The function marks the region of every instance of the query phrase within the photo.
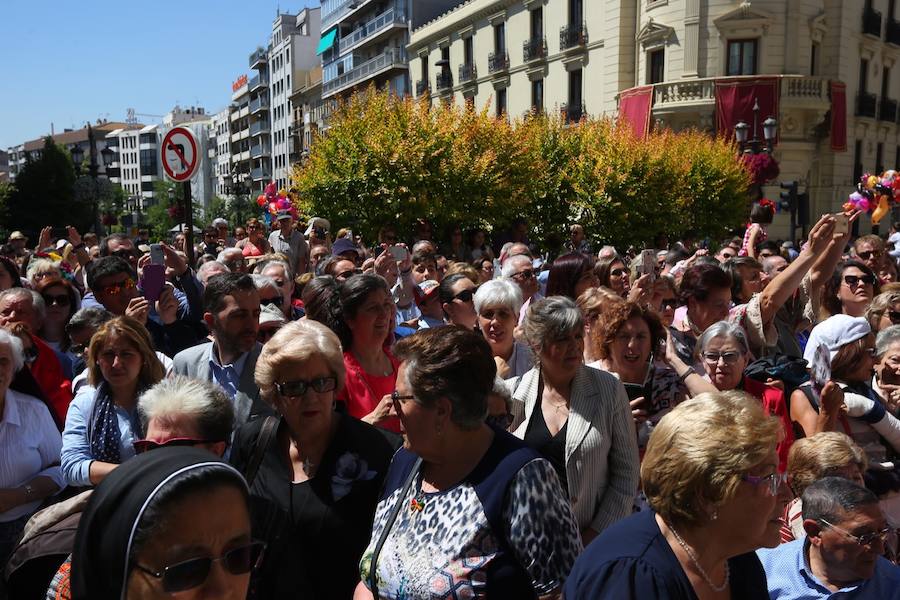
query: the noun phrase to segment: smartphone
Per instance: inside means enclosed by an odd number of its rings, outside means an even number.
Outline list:
[[[642,402],[634,408],[645,410],[648,417],[655,413],[652,408],[652,391],[649,385],[639,384],[623,383],[629,400],[632,401],[638,398],[642,398]]]
[[[143,295],[149,302],[154,302],[158,300],[165,284],[165,266],[153,263],[144,266],[142,270],[139,284]]]
[[[835,214],[836,221],[834,231],[835,234],[845,234],[849,233],[849,216],[843,213],[839,213]]]
[[[657,264],[656,250],[648,249],[650,250],[643,250],[641,254],[641,275],[651,275],[651,280],[655,279]]]
[[[409,255],[408,251],[405,247],[401,246],[391,245],[388,249],[393,256],[396,261],[401,262],[407,259]]]
[[[154,265],[165,265],[165,257],[163,249],[161,245],[157,243],[150,245],[150,263]]]

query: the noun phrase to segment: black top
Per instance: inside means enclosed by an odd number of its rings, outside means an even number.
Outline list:
[[[586,600],[632,598],[651,598],[661,600],[696,600],[697,596],[686,574],[658,526],[654,511],[644,511],[630,516],[610,526],[586,548],[576,562],[565,584],[564,593],[565,600]],[[731,600],[767,599],[768,593],[765,572],[756,554],[752,552],[729,559]]]
[[[263,599],[274,598],[344,599],[351,598],[359,577],[359,560],[369,541],[375,510],[392,457],[401,442],[400,437],[345,415],[336,414],[337,429],[314,477],[307,482],[292,483],[292,471],[285,454],[288,433],[284,421],[280,422],[276,439],[267,450],[251,487],[251,515],[254,537],[268,543],[264,561],[251,583],[251,598]],[[242,472],[247,468],[264,419],[255,419],[237,431],[231,462]],[[337,474],[353,481],[348,486],[334,479]],[[338,474],[338,461],[343,465]]]
[[[524,440],[527,445],[537,451],[549,461],[557,473],[563,490],[568,494],[565,455],[566,434],[568,422],[565,423],[555,436],[551,434],[546,424],[541,406],[537,405],[534,409],[525,433]]]

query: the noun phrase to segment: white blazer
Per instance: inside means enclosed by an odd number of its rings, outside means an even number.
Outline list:
[[[573,511],[580,529],[589,527],[600,533],[609,525],[630,514],[639,484],[639,458],[636,434],[625,389],[619,379],[607,372],[582,365],[576,375],[571,389],[570,408],[565,444],[565,459],[568,491]],[[538,392],[540,380],[540,368],[536,367],[520,378],[507,381],[512,394],[511,410],[513,421],[510,429],[518,438],[523,439],[534,410],[539,406]]]

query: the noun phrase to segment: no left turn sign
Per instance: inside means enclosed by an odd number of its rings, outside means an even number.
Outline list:
[[[188,180],[195,174],[200,161],[200,155],[195,137],[189,129],[182,127],[175,127],[166,133],[160,150],[162,167],[167,177],[177,182],[183,182]]]

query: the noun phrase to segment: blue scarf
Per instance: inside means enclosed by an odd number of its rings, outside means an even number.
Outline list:
[[[121,434],[116,413],[116,407],[112,399],[107,382],[102,382],[98,388],[95,397],[88,436],[90,441],[91,455],[95,460],[116,464],[121,464],[120,444]],[[142,436],[139,427],[133,430],[137,436]]]

